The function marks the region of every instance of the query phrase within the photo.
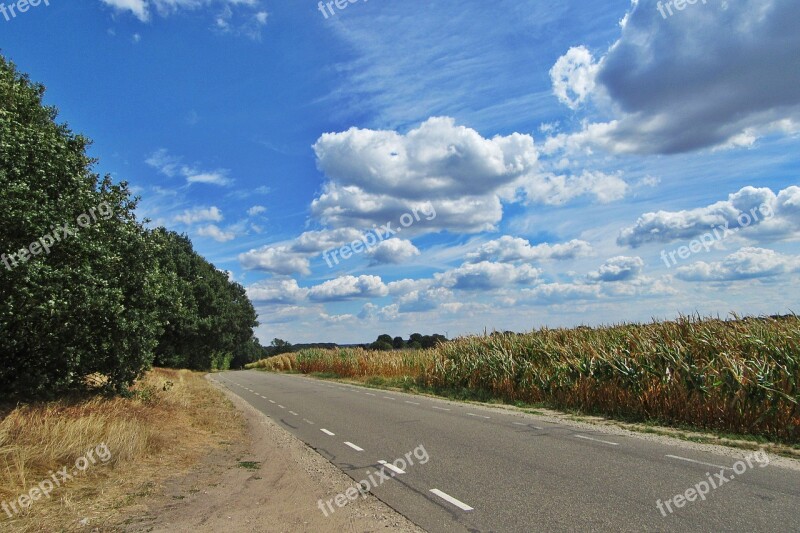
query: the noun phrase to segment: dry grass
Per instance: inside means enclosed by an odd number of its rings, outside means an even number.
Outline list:
[[[525,334],[497,334],[459,338],[427,351],[373,352],[352,349],[303,351],[280,362],[267,359],[257,367],[279,371],[289,368],[306,373],[333,373],[344,378],[403,378],[429,390],[465,393],[512,402],[524,402],[620,418],[754,435],[791,443],[800,442],[800,318],[794,316],[779,318],[755,318],[727,320],[691,318],[640,325],[624,325],[602,328],[544,329]]]
[[[51,498],[34,502],[30,508],[11,519],[0,509],[0,530],[29,531],[54,531],[76,529],[80,520],[88,518],[90,526],[113,522],[125,507],[135,503],[137,498],[151,492],[166,478],[184,471],[223,439],[229,440],[242,432],[242,422],[220,392],[213,388],[201,374],[184,371],[154,369],[138,384],[134,398],[94,399],[21,406],[6,412],[0,424],[0,503],[14,500],[63,467],[72,467],[77,459],[104,442],[112,454],[112,459],[104,464],[99,462],[52,492]]]

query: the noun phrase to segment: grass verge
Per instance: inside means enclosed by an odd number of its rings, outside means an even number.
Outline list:
[[[23,532],[42,531],[64,531],[113,523],[126,509],[154,491],[163,480],[186,471],[206,453],[243,433],[243,423],[230,404],[199,372],[153,369],[137,384],[131,398],[92,398],[8,407],[2,411],[0,422],[0,500],[12,513],[0,508],[0,529]],[[106,462],[98,461],[68,480],[57,477],[61,482],[47,497],[41,497],[23,510],[18,499],[67,466],[70,475],[75,469],[76,461],[102,444],[107,447],[111,458]],[[12,511],[9,502],[16,502],[18,513]]]

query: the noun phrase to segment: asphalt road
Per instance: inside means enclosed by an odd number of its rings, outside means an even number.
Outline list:
[[[528,414],[316,380],[302,376],[246,371],[217,374],[213,378],[280,424],[358,482],[366,479],[374,495],[429,532],[479,531],[514,532],[549,531],[800,531],[800,472],[753,459],[749,465],[731,457],[692,449],[683,444],[593,431],[567,423],[556,423]],[[319,505],[327,512],[338,510],[334,493]]]

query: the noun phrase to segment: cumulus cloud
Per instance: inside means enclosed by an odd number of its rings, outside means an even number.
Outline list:
[[[560,101],[572,109],[577,109],[582,102],[594,91],[595,83],[598,67],[590,51],[585,46],[578,46],[571,49],[555,63],[550,72],[554,93]]]
[[[522,261],[529,262],[551,260],[570,260],[591,255],[592,247],[588,242],[576,239],[565,243],[554,244],[544,243],[535,246],[531,246],[530,242],[524,239],[508,236],[504,236],[499,239],[490,241],[481,245],[477,251],[466,254],[470,262],[492,261],[505,263]]]
[[[381,242],[366,252],[366,255],[371,258],[374,264],[400,264],[408,262],[415,257],[420,255],[420,251],[410,241],[396,238],[381,241]]]
[[[197,208],[186,210],[181,214],[175,216],[173,221],[189,225],[201,222],[219,222],[223,220],[222,212],[217,207],[213,206],[208,208]]]
[[[264,213],[268,210],[267,209],[266,207],[259,205],[258,205],[250,207],[247,212],[249,216],[256,216]]]
[[[605,123],[589,124],[577,135],[561,134],[556,142],[562,148],[571,145],[596,145],[614,152],[654,153],[672,154],[714,147],[752,144],[758,136],[771,132],[795,132],[800,130],[800,68],[796,68],[800,50],[800,36],[795,27],[800,17],[800,3],[781,0],[741,0],[704,5],[663,19],[653,1],[635,1],[621,28],[621,37],[595,65],[588,50],[580,47],[570,49],[553,67],[554,93],[572,108],[593,94],[598,102],[606,101],[615,119]]]
[[[721,282],[773,277],[790,273],[800,272],[800,256],[788,256],[769,249],[750,247],[745,247],[726,257],[723,261],[707,263],[701,261],[688,266],[680,267],[675,276],[685,281],[696,282]]]
[[[211,224],[198,228],[197,232],[201,236],[211,238],[218,242],[226,242],[235,239],[236,235],[235,232],[225,231],[213,224]]]
[[[433,276],[437,284],[443,287],[462,290],[489,290],[509,287],[515,285],[530,285],[538,281],[542,271],[527,264],[517,266],[509,264],[484,261],[479,263],[467,264],[443,273],[438,273]]]
[[[308,293],[308,289],[299,287],[297,281],[293,279],[272,279],[253,284],[247,288],[247,294],[250,299],[257,303],[288,304],[293,304],[298,303],[304,300]]]
[[[689,210],[652,212],[643,214],[633,226],[623,229],[617,239],[619,245],[634,248],[653,242],[666,243],[678,240],[691,239],[716,230],[720,239],[728,237],[730,232],[746,237],[759,237],[775,239],[795,238],[800,231],[800,187],[792,186],[780,191],[776,195],[770,188],[757,188],[749,186],[729,195],[727,200],[720,201],[705,207]]]
[[[298,254],[292,251],[290,247],[286,246],[277,246],[275,247],[266,247],[259,249],[255,249],[239,255],[238,259],[243,268],[250,270],[259,270],[281,275],[286,275],[299,274],[308,275],[311,273],[310,266],[310,262],[306,254]]]
[[[641,273],[644,266],[644,261],[639,257],[618,256],[608,259],[598,270],[588,274],[587,279],[593,282],[610,282],[629,281],[638,277]]]
[[[314,301],[327,302],[350,300],[362,298],[382,297],[388,294],[388,289],[379,276],[362,275],[357,277],[353,276],[345,276],[334,279],[312,287],[309,290],[309,298]]]
[[[178,156],[173,156],[165,149],[159,149],[145,159],[145,163],[154,168],[166,176],[173,177],[180,175],[186,179],[187,184],[193,184],[197,183],[224,186],[230,186],[234,181],[228,177],[229,170],[225,169],[209,170],[203,171],[196,168],[182,163],[182,158]]]

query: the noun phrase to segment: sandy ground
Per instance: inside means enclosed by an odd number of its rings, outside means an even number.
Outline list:
[[[208,456],[188,474],[167,482],[159,494],[146,498],[126,518],[120,529],[127,532],[307,532],[364,532],[381,531],[424,532],[373,496],[358,498],[327,517],[316,507],[319,499],[329,499],[353,486],[355,482],[306,445],[237,396],[216,384],[243,414],[247,425],[247,442],[232,443]]]

